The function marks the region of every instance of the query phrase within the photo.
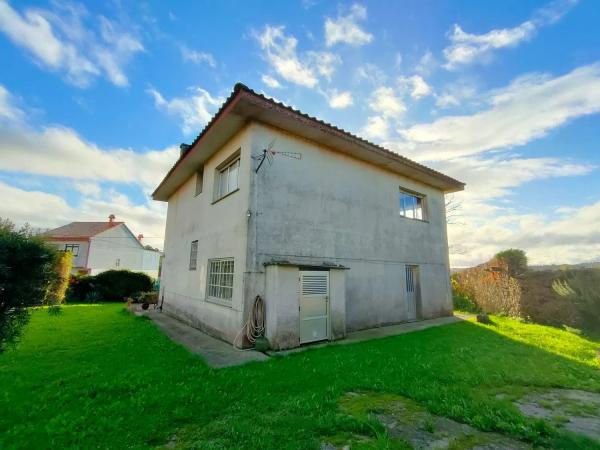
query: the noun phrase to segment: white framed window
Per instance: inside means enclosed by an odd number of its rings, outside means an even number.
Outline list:
[[[73,257],[77,257],[79,253],[79,244],[65,244],[64,252],[71,252],[73,255]]]
[[[237,190],[239,186],[239,176],[240,158],[238,157],[229,162],[224,166],[219,168],[217,171],[217,178],[215,188],[215,201]]]
[[[203,187],[203,173],[204,169],[202,166],[196,173],[196,175],[195,196],[197,196],[202,193]]]
[[[198,244],[198,240],[196,240],[191,242],[190,252],[189,269],[190,270],[196,270],[197,268],[197,264]]]
[[[412,219],[422,220],[426,220],[426,207],[425,196],[411,191],[400,189],[400,207],[399,212],[400,216]]]
[[[223,258],[221,259],[210,259],[208,265],[207,288],[207,298],[223,303],[230,303],[232,298],[234,269],[234,258]]]

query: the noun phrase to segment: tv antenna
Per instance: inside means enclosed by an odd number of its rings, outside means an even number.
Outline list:
[[[257,173],[263,164],[266,159],[271,167],[274,157],[279,155],[294,159],[301,160],[302,158],[302,154],[297,152],[273,151],[272,149],[275,143],[276,139],[273,139],[266,148],[262,150],[262,153],[252,158],[259,161],[258,165],[255,170],[255,173]]]

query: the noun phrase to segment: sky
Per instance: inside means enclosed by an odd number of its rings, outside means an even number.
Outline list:
[[[525,1],[509,0],[495,2],[406,0],[401,2],[267,1],[178,1],[36,2],[0,0],[0,198],[0,217],[46,229],[77,220],[105,220],[111,213],[127,223],[135,234],[143,233],[147,244],[162,247],[167,206],[149,197],[178,156],[178,144],[193,141],[238,82],[467,183],[466,189],[448,199],[458,207],[449,218],[450,265],[460,267],[481,263],[503,248],[524,248],[533,264],[574,263],[600,260],[600,14],[596,0]]]

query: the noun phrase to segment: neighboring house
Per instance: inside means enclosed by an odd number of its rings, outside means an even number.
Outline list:
[[[265,97],[238,83],[230,97],[191,145],[182,145],[181,156],[152,195],[155,200],[168,202],[165,243],[160,296],[163,301],[163,310],[240,347],[249,344],[240,337],[257,296],[264,298],[266,313],[266,336],[277,350],[310,342],[343,338],[349,331],[452,314],[444,193],[463,190],[463,183]]]
[[[144,272],[157,279],[160,256],[160,251],[145,248],[142,243],[143,236],[139,235],[137,239],[124,222],[116,222],[114,215],[110,215],[108,221],[102,222],[73,222],[67,225],[45,232],[48,241],[56,245],[60,251],[70,251],[73,255],[73,274],[87,274],[94,275],[110,269],[127,269],[133,271]]]

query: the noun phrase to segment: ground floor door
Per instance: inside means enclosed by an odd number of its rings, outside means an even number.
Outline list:
[[[300,285],[299,312],[300,322],[299,326],[300,330],[300,342],[301,344],[329,339],[329,271],[300,271]]]
[[[407,313],[407,320],[417,320],[417,306],[419,291],[419,266],[415,265],[405,265],[406,287]]]

